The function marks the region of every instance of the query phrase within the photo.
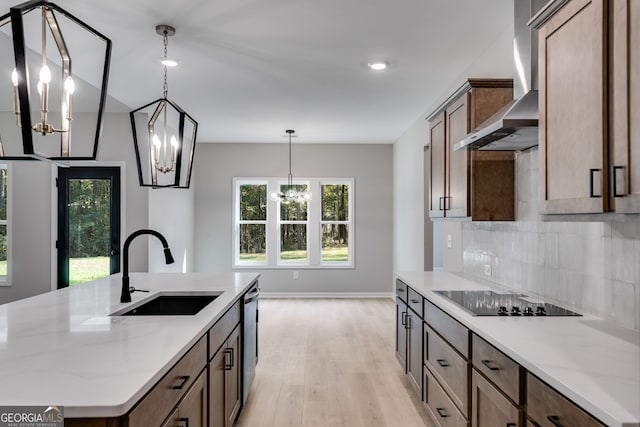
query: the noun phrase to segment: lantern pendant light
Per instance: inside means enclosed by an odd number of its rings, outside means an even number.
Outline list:
[[[162,61],[164,74],[163,87],[163,97],[130,112],[130,116],[140,185],[158,188],[170,187],[177,188],[189,188],[198,123],[175,103],[168,98],[168,91],[167,68],[170,63],[168,56],[168,37],[175,35],[175,28],[168,25],[156,25],[156,33],[163,37],[164,56]]]
[[[36,159],[52,161],[95,160],[102,127],[102,119],[106,98],[111,50],[111,41],[79,19],[58,6],[45,0],[32,0],[10,8],[9,13],[0,17],[0,28],[6,25],[10,26],[15,64],[7,85],[11,84],[13,95],[12,100],[16,126],[15,130],[0,129],[4,137],[0,139],[0,160],[31,160]],[[73,151],[71,142],[73,114],[72,105],[79,79],[82,83],[83,92],[81,96],[82,113],[80,117],[81,126],[75,126],[82,131],[76,135]],[[72,75],[72,61],[71,52],[84,63],[103,63],[101,74],[95,75],[86,67],[81,67],[83,74],[79,77]],[[51,135],[59,135],[59,145],[53,144]],[[38,57],[39,66],[30,67],[29,63]],[[66,41],[63,33],[73,34],[73,38]],[[37,85],[29,76],[37,76]],[[52,41],[53,49],[48,44],[48,39]],[[95,82],[95,87],[87,82]],[[36,48],[40,44],[40,53]]]

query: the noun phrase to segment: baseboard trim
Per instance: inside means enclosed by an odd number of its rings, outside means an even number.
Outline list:
[[[329,298],[336,299],[359,298],[394,298],[394,294],[385,292],[374,293],[366,292],[287,292],[268,292],[260,291],[260,298],[297,298],[295,299],[306,298],[310,299],[317,298]]]

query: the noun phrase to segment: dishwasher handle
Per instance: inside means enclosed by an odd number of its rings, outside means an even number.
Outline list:
[[[244,304],[249,304],[256,300],[259,296],[260,292],[260,289],[256,287],[248,292],[244,297]]]

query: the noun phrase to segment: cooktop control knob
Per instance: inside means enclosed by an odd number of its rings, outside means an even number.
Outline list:
[[[544,306],[537,306],[536,309],[536,316],[546,316],[546,311]]]
[[[513,306],[510,314],[513,316],[519,316],[521,315],[520,308],[516,306]]]
[[[524,316],[533,316],[533,311],[532,307],[528,306],[524,308],[523,313]]]
[[[506,307],[504,306],[500,306],[497,314],[500,316],[507,316],[509,314]]]

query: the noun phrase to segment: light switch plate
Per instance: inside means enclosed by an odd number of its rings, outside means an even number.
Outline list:
[[[492,272],[492,268],[490,264],[485,264],[484,267],[484,275],[487,276],[491,276]]]
[[[453,235],[449,234],[447,236],[447,248],[451,249],[453,245],[452,244],[452,236]]]

